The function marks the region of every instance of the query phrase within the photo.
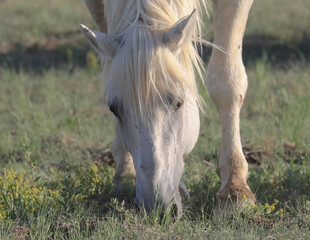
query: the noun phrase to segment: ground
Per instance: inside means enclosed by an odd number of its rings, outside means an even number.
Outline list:
[[[128,182],[128,192],[122,195],[115,193],[112,183],[114,164],[110,151],[113,138],[113,116],[105,106],[102,99],[100,77],[100,64],[79,31],[79,23],[95,26],[83,5],[83,1],[37,1],[7,0],[0,2],[0,17],[3,27],[0,31],[0,187],[0,239],[212,239],[309,239],[310,219],[310,93],[309,42],[310,6],[308,0],[295,0],[293,6],[289,0],[266,0],[254,1],[245,38],[244,55],[249,81],[249,88],[241,113],[241,133],[244,151],[250,167],[249,185],[258,198],[257,205],[248,205],[245,209],[232,211],[218,211],[215,206],[214,197],[219,188],[219,179],[215,172],[220,149],[220,130],[216,112],[201,83],[200,90],[207,104],[205,114],[201,114],[201,127],[200,136],[195,148],[185,161],[184,180],[192,196],[191,203],[183,203],[187,206],[183,218],[175,222],[169,213],[162,220],[160,211],[148,215],[133,208],[134,182]],[[208,61],[210,49],[205,49],[203,58]],[[212,31],[207,23],[207,35],[212,40]]]

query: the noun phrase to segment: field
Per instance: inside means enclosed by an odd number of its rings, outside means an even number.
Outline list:
[[[80,23],[95,27],[82,1],[68,0],[64,1],[56,0],[38,1],[6,0],[0,2],[0,18],[2,25],[0,29],[0,231],[0,239],[270,239],[310,239],[310,2],[306,0],[295,0],[293,5],[290,0],[255,0],[251,11],[245,40],[244,55],[249,81],[249,87],[241,114],[241,133],[244,151],[250,167],[249,185],[256,195],[258,203],[233,211],[217,211],[213,198],[219,187],[219,179],[215,171],[220,149],[220,127],[216,111],[204,88],[201,84],[201,93],[207,104],[206,115],[201,114],[201,127],[200,136],[195,148],[186,160],[184,180],[192,196],[191,205],[180,220],[174,222],[169,214],[160,219],[161,213],[155,212],[149,215],[135,210],[133,204],[135,190],[133,182],[128,182],[128,192],[124,194],[115,193],[112,181],[115,164],[110,153],[114,129],[114,118],[103,102],[100,78],[100,64],[78,29]],[[210,24],[211,14],[206,20],[206,36],[212,40],[212,32]],[[208,60],[210,50],[206,49],[204,59]]]

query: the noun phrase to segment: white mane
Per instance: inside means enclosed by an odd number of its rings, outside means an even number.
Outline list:
[[[190,42],[183,46],[178,55],[172,54],[162,42],[162,34],[173,26],[178,21],[191,13],[196,8],[199,13],[201,8],[198,0],[189,1],[185,0],[174,1],[170,0],[105,0],[105,13],[108,34],[118,36],[122,39],[121,47],[118,53],[113,60],[103,57],[103,75],[105,86],[105,95],[109,97],[111,95],[116,96],[123,101],[129,102],[133,110],[142,116],[151,116],[153,107],[158,101],[162,101],[165,107],[169,108],[169,97],[182,99],[182,88],[187,87],[191,91],[199,106],[201,102],[198,92],[195,79],[195,69],[201,75],[201,60],[194,45]],[[200,19],[198,19],[195,31],[192,37],[193,41],[199,42],[200,36]]]

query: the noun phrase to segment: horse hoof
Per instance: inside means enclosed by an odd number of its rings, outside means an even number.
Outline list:
[[[233,184],[228,184],[225,188],[219,191],[216,196],[216,204],[219,209],[231,208],[243,208],[248,205],[252,205],[256,203],[256,201],[255,194],[252,193],[250,189],[246,183],[241,183],[237,184],[231,183]]]

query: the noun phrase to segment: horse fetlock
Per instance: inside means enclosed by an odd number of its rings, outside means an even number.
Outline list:
[[[219,176],[228,176],[229,180],[234,178],[234,176],[239,176],[238,177],[246,180],[247,179],[248,171],[248,164],[242,152],[240,151],[235,151],[227,155],[223,153],[221,155],[218,168]]]
[[[229,161],[231,165],[231,171],[232,179],[236,178],[233,176],[239,176],[237,177],[246,180],[248,176],[248,164],[242,152],[238,151],[233,153],[232,153],[229,158]]]
[[[219,195],[220,199],[226,198],[229,193],[233,196],[232,199],[236,199],[236,196],[239,196],[237,191],[233,189],[248,189],[249,192],[251,192],[245,180],[248,178],[248,166],[247,162],[244,157],[243,152],[235,151],[225,156],[221,155],[221,156],[217,172],[221,180],[221,187],[219,193],[222,193]]]

